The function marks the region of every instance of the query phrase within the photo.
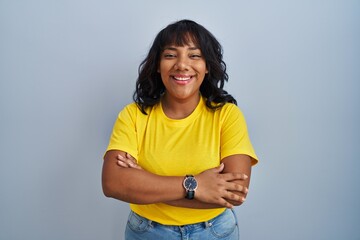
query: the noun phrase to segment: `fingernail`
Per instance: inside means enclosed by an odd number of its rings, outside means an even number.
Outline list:
[[[247,179],[248,177],[245,173],[244,175],[244,179]]]

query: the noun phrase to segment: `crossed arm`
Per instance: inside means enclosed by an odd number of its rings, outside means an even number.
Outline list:
[[[240,205],[244,202],[248,190],[251,172],[251,160],[249,156],[245,155],[233,155],[222,159],[222,164],[218,167],[207,170],[195,176],[198,182],[198,187],[195,195],[195,199],[190,201],[184,198],[185,194],[185,190],[182,185],[184,177],[172,176],[160,176],[146,171],[142,169],[137,165],[135,160],[128,154],[122,151],[112,150],[105,153],[103,166],[102,179],[103,191],[106,196],[121,200],[126,202],[138,204],[164,203],[175,206],[191,208],[214,208],[225,207],[229,208]]]

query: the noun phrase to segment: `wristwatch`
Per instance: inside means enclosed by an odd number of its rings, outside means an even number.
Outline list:
[[[186,195],[185,198],[190,199],[194,199],[195,194],[195,190],[196,190],[198,185],[196,180],[194,176],[192,175],[186,175],[186,176],[183,182],[183,185],[186,191]]]

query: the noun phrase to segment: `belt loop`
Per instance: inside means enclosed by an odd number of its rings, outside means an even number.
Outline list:
[[[205,224],[205,228],[208,228],[212,226],[212,223],[208,221],[205,221],[204,224]]]
[[[153,227],[153,221],[152,220],[148,220],[148,226]]]

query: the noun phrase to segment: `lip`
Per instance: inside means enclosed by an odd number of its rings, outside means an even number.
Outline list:
[[[175,82],[180,85],[185,85],[189,83],[193,78],[193,76],[187,75],[171,75],[171,79]]]

